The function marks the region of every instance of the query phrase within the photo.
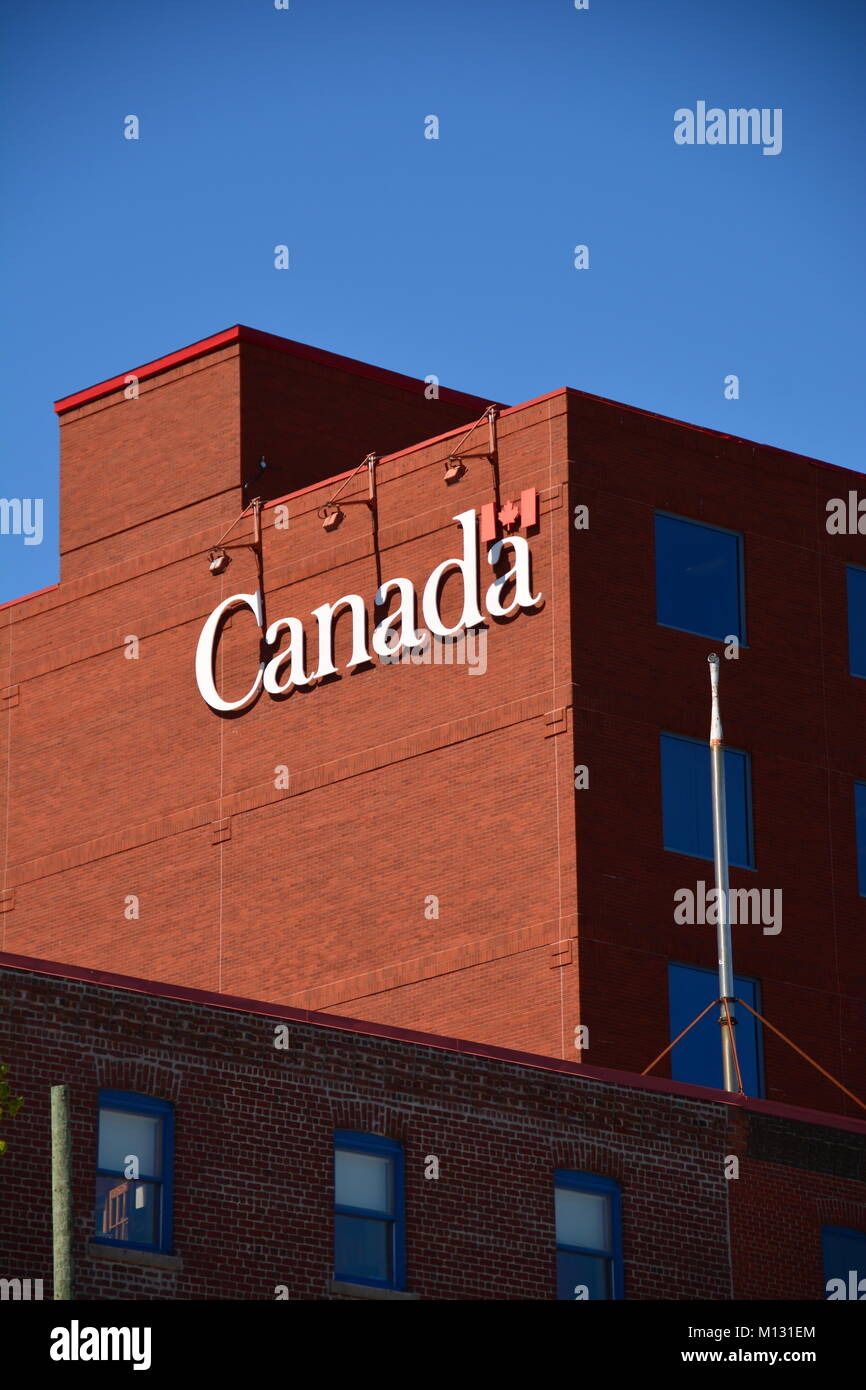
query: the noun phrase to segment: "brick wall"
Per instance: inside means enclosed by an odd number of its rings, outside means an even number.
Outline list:
[[[483,402],[451,393],[427,402],[421,388],[244,330],[237,338],[141,378],[139,399],[124,400],[122,386],[63,407],[63,584],[0,609],[0,789],[5,845],[0,903],[0,945],[4,950],[573,1057],[575,1026],[589,1025],[588,1062],[641,1070],[667,1043],[666,962],[714,965],[713,930],[674,926],[673,891],[711,876],[712,864],[662,851],[659,732],[707,737],[707,641],[656,625],[652,516],[657,507],[745,532],[748,647],[722,670],[726,737],[751,753],[757,871],[732,871],[732,886],[782,888],[785,920],[780,936],[735,927],[736,971],[759,977],[766,1015],[852,1090],[864,1093],[865,901],[857,892],[852,780],[866,777],[866,683],[847,675],[844,562],[866,563],[866,539],[825,534],[825,500],[856,486],[859,476],[564,390],[502,413],[497,427],[501,499],[537,488],[541,515],[531,542],[539,610],[487,625],[487,674],[456,666],[370,665],[278,702],[265,696],[239,719],[217,718],[199,698],[192,667],[200,626],[219,599],[257,586],[248,519],[233,532],[232,567],[214,580],[205,553],[238,515],[259,454],[269,457],[262,548],[268,616],[300,615],[351,590],[370,598],[380,579],[408,575],[419,589],[434,566],[460,549],[455,514],[491,501],[491,466],[477,457],[452,488],[442,482],[446,459]],[[770,1035],[765,1041],[767,1098],[855,1114],[850,1101]],[[325,534],[317,512],[341,484],[328,475],[392,446],[378,465],[378,533],[365,505],[349,506],[340,529]],[[236,615],[221,644],[221,683],[235,697],[249,684],[256,637],[251,614]],[[348,656],[348,622],[338,621],[337,664]],[[590,790],[574,791],[575,764],[590,767]],[[589,530],[571,526],[576,503],[590,506]],[[360,501],[367,485],[361,473],[342,495]],[[287,529],[275,500],[290,485]],[[443,604],[453,615],[457,596],[449,582]],[[463,446],[484,448],[485,426]]]
[[[331,1298],[331,1143],[337,1127],[382,1134],[405,1146],[408,1290],[425,1299],[551,1299],[554,1295],[553,1172],[563,1166],[616,1179],[622,1191],[625,1297],[631,1299],[726,1299],[735,1296],[820,1298],[820,1204],[865,1202],[866,1183],[851,1176],[853,1159],[862,1164],[866,1126],[833,1127],[726,1105],[701,1090],[561,1065],[491,1054],[444,1039],[439,1047],[405,1036],[376,1036],[357,1025],[259,1005],[230,1006],[146,992],[3,965],[0,1053],[26,1106],[3,1130],[10,1147],[0,1163],[0,1271],[11,1277],[51,1279],[49,1086],[63,1081],[71,1087],[76,1223],[77,1296],[86,1299],[271,1299],[278,1284],[302,1300]],[[89,1253],[99,1087],[140,1091],[175,1104],[175,1253],[182,1267],[162,1270]],[[764,1161],[749,1134],[756,1119],[770,1124],[769,1159],[786,1144],[791,1182],[777,1188],[778,1163]],[[273,1048],[274,1025],[287,1018],[291,1043],[287,1052]],[[744,1171],[735,1183],[724,1180],[725,1156],[740,1154]],[[425,1158],[439,1157],[440,1179],[424,1179]]]
[[[487,674],[472,675],[466,665],[371,665],[279,702],[265,696],[243,719],[220,719],[204,704],[194,684],[193,657],[202,621],[222,597],[257,587],[250,550],[236,548],[229,573],[214,581],[203,554],[231,519],[236,499],[210,534],[174,516],[177,539],[7,608],[3,613],[7,683],[18,688],[0,745],[0,784],[8,787],[6,909],[0,918],[4,949],[216,989],[468,1034],[491,1041],[571,1056],[578,1009],[575,959],[576,893],[568,718],[568,568],[563,466],[564,400],[555,399],[506,416],[500,425],[502,498],[536,487],[541,515],[532,543],[535,590],[544,600],[538,612],[487,626]],[[351,505],[338,532],[324,534],[317,511],[334,491],[333,481],[289,499],[289,529],[276,528],[277,507],[264,512],[264,567],[268,617],[300,615],[353,590],[371,599],[380,579],[407,574],[420,590],[433,567],[462,548],[456,513],[484,505],[492,495],[489,463],[475,459],[457,488],[443,485],[444,461],[464,431],[381,461],[378,470],[378,531],[374,548],[369,509]],[[256,660],[254,623],[246,614],[235,617],[221,644],[221,680],[228,695],[246,689]],[[133,412],[144,402],[84,403],[77,410]],[[186,391],[203,372],[178,377],[152,394]],[[348,623],[337,623],[337,665],[349,656]],[[442,598],[447,621],[460,601],[450,580]],[[275,357],[265,395],[282,400],[272,376],[288,359]],[[363,496],[364,476],[350,483],[343,498]],[[127,659],[129,636],[139,639],[138,659]],[[279,768],[288,768],[289,787],[276,786]],[[233,538],[249,542],[249,520]]]
[[[573,534],[572,602],[576,761],[591,767],[591,791],[576,794],[580,904],[579,953],[582,1003],[595,1059],[613,1066],[637,1066],[636,1037],[646,1064],[667,1044],[667,962],[716,967],[715,929],[674,924],[674,891],[713,879],[712,862],[663,851],[659,742],[662,731],[706,740],[709,717],[708,654],[725,650],[719,642],[657,625],[653,515],[659,509],[744,534],[747,645],[736,660],[721,660],[722,712],[726,742],[751,754],[755,871],[731,869],[731,888],[782,889],[783,925],[779,935],[764,935],[759,925],[732,928],[736,973],[759,978],[765,1016],[854,1092],[866,1100],[865,901],[858,892],[852,781],[866,778],[866,682],[848,675],[845,563],[866,564],[866,537],[827,535],[826,503],[863,479],[793,455],[568,393],[571,503],[589,506],[590,528]],[[855,1115],[861,1112],[806,1063],[765,1030],[766,1097]]]
[[[443,387],[429,400],[423,383],[241,326],[57,403],[61,432],[61,552],[63,581],[102,570],[208,527],[214,540],[255,494],[270,499],[355,467],[368,452],[389,453],[458,426],[468,428],[487,403],[475,397]],[[265,453],[269,469],[261,474],[257,463]]]

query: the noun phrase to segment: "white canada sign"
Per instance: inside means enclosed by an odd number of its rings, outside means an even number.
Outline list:
[[[262,660],[248,690],[237,700],[226,700],[217,689],[214,676],[214,660],[222,624],[231,611],[245,607],[252,610],[261,631],[264,619],[261,593],[238,593],[227,598],[212,611],[199,636],[195,664],[197,685],[205,702],[217,713],[236,713],[249,708],[263,689],[271,696],[282,696],[295,687],[302,687],[338,673],[334,659],[334,621],[346,607],[352,612],[352,652],[346,670],[371,661],[375,656],[391,662],[405,648],[417,648],[424,636],[416,630],[417,596],[413,583],[407,578],[394,578],[382,584],[373,597],[374,610],[385,608],[393,594],[399,596],[398,605],[375,625],[372,635],[372,656],[367,645],[367,608],[361,596],[353,593],[311,611],[317,625],[317,663],[314,671],[306,670],[306,631],[299,617],[282,617],[271,623],[264,635],[264,651],[273,648],[273,654]],[[447,639],[486,621],[478,603],[480,583],[476,511],[470,510],[453,517],[462,529],[463,555],[445,560],[431,572],[422,592],[422,614],[428,632]],[[541,602],[541,594],[532,595],[530,550],[526,539],[514,533],[493,542],[487,550],[486,561],[494,569],[504,554],[513,562],[507,571],[494,577],[482,599],[487,615],[503,619],[521,609],[533,609]],[[462,576],[463,604],[457,623],[450,628],[443,623],[439,606],[442,587],[449,574],[457,572]],[[508,605],[502,603],[503,592],[513,582],[514,592]],[[288,644],[277,651],[284,634],[288,634]]]

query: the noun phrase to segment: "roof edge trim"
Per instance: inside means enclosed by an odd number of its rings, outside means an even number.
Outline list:
[[[55,413],[60,416],[82,405],[92,402],[123,388],[132,374],[140,381],[150,378],[235,343],[243,343],[270,348],[287,355],[417,393],[423,392],[425,383],[422,379],[415,378],[243,325],[235,325],[230,328],[121,374],[59,399],[54,404]],[[439,399],[477,411],[484,402],[482,398],[445,387],[439,387]]]
[[[315,1026],[426,1046],[467,1056],[476,1056],[601,1082],[739,1108],[781,1118],[866,1135],[866,1122],[833,1113],[798,1107],[789,1104],[739,1096],[687,1083],[607,1068],[394,1026],[204,990],[178,984],[117,975],[107,971],[0,952],[0,968],[46,975],[178,1001],[306,1023]]]

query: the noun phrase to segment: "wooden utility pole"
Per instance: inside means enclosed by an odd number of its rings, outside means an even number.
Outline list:
[[[73,1300],[73,1213],[72,1188],[71,1134],[69,1112],[69,1088],[65,1085],[51,1086],[52,1199],[53,1243],[53,1296],[55,1300]]]

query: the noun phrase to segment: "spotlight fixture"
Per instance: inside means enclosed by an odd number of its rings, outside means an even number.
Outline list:
[[[230,557],[225,550],[219,549],[215,549],[209,553],[209,566],[210,570],[213,575],[219,575],[225,572],[231,562]]]
[[[377,456],[370,452],[359,466],[346,476],[338,489],[316,512],[321,521],[323,529],[328,532],[336,530],[345,519],[344,506],[364,505],[370,509],[375,527],[376,523],[376,481],[375,468]],[[365,467],[368,471],[368,495],[364,497],[344,497],[342,506],[336,500],[344,491],[348,484]]]
[[[486,409],[481,417],[467,430],[445,462],[444,480],[446,484],[452,484],[459,480],[467,470],[464,460],[486,458],[493,468],[495,482],[498,467],[497,456],[496,428],[497,406],[491,405]],[[466,452],[463,447],[473,433],[486,418],[488,425],[488,448]]]
[[[231,558],[223,543],[236,526],[247,516],[252,508],[253,526],[253,541],[250,547],[256,555],[261,582],[262,553],[261,548],[261,519],[262,501],[261,497],[255,497],[242,511],[207,552],[209,568],[212,575],[222,575],[231,563]],[[227,549],[241,548],[240,545],[231,546]],[[263,459],[262,466],[266,466]],[[249,485],[244,483],[245,488]]]

